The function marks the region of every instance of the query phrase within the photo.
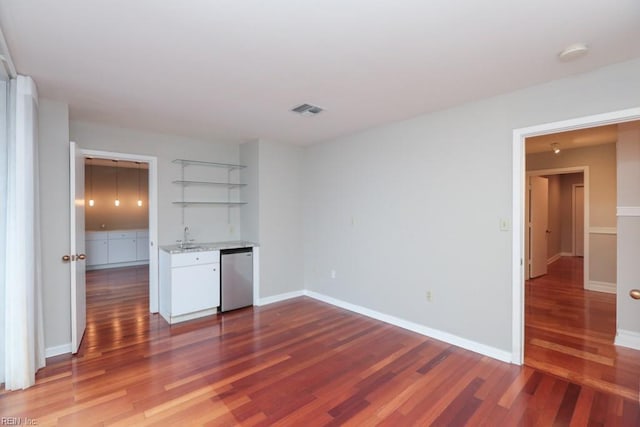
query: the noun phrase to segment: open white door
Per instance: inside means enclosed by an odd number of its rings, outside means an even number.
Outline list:
[[[85,271],[85,242],[84,229],[85,225],[84,206],[84,158],[81,154],[75,142],[70,142],[70,255],[71,297],[71,337],[72,353],[77,353],[81,343],[86,327],[86,294]]]
[[[530,258],[530,278],[534,278],[542,275],[547,274],[547,244],[548,222],[548,179],[536,176],[530,176],[530,200],[529,207],[530,211],[529,240],[530,248],[529,252]]]

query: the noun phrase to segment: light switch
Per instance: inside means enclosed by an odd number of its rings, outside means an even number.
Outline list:
[[[509,231],[511,227],[510,228],[510,223],[509,219],[505,218],[500,218],[500,230],[503,231]]]

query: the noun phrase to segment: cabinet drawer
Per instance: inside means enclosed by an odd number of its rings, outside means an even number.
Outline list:
[[[108,236],[109,240],[122,239],[136,239],[136,231],[110,231],[109,233],[108,231]]]
[[[178,267],[192,265],[206,264],[215,263],[219,263],[220,258],[219,255],[219,251],[208,251],[204,252],[196,252],[177,254],[173,254],[171,257],[171,267]]]
[[[106,240],[108,237],[108,232],[104,231],[89,231],[85,233],[85,240]]]
[[[148,230],[143,230],[145,231],[137,231],[136,233],[136,237],[139,238],[148,238],[149,236],[149,234]]]

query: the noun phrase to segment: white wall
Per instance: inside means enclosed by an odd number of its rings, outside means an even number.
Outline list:
[[[179,136],[165,135],[82,122],[69,122],[66,104],[40,99],[40,176],[42,204],[42,228],[45,328],[46,348],[64,346],[70,342],[70,310],[69,265],[62,263],[61,258],[69,249],[69,159],[69,139],[76,141],[81,148],[154,156],[158,157],[158,201],[159,245],[171,244],[182,237],[183,230],[181,208],[171,204],[180,198],[180,187],[171,182],[180,178],[180,166],[170,162],[174,157],[228,163],[239,163],[239,153],[237,144],[196,140]],[[239,239],[239,215],[238,208],[231,208],[231,223],[227,223],[227,207],[211,207],[207,208],[189,208],[185,212],[186,220],[192,231],[192,237],[200,241],[218,241]]]
[[[512,295],[511,233],[499,231],[499,217],[510,218],[512,202],[512,129],[637,106],[640,98],[640,59],[580,75],[381,127],[309,147],[304,156],[304,205],[305,287],[310,290],[509,352],[512,347]],[[432,291],[433,302],[426,301],[425,292]],[[330,269],[336,269],[336,279],[330,279]]]
[[[259,140],[259,210],[260,274],[260,298],[301,290],[304,288],[302,217],[301,201],[303,193],[301,177],[301,161],[303,148],[269,141]]]
[[[45,336],[45,347],[49,348],[70,343],[70,268],[68,263],[62,262],[61,257],[68,253],[70,245],[69,238],[69,127],[68,108],[66,104],[43,99],[39,100],[39,143],[41,227],[43,292]]]
[[[260,242],[259,225],[259,141],[253,141],[240,145],[240,164],[247,166],[240,171],[240,181],[248,185],[241,189],[241,200],[246,201],[247,205],[243,206],[240,213],[241,223],[241,236],[242,240],[254,242]]]
[[[228,220],[228,208],[219,206],[193,207],[184,208],[185,221],[183,226],[182,217],[182,208],[172,203],[181,199],[181,186],[171,183],[181,177],[181,166],[171,162],[176,158],[234,164],[239,163],[239,150],[237,144],[222,141],[216,142],[197,140],[180,136],[153,133],[82,122],[70,121],[70,138],[82,148],[158,157],[158,203],[159,245],[172,244],[183,237],[184,225],[189,225],[191,232],[191,237],[200,242],[235,240],[240,238],[240,216],[238,207],[230,208],[230,224]],[[187,170],[187,179],[208,179],[214,181],[226,178],[227,171],[224,169],[189,166]],[[195,197],[188,194],[188,199],[225,199],[227,190],[191,187],[186,191],[200,191]],[[239,179],[236,171],[232,179]]]

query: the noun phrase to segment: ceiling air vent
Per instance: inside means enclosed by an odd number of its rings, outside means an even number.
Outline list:
[[[318,114],[324,110],[320,107],[309,104],[302,104],[300,105],[295,107],[291,109],[291,111],[299,114],[305,116],[314,116]]]

